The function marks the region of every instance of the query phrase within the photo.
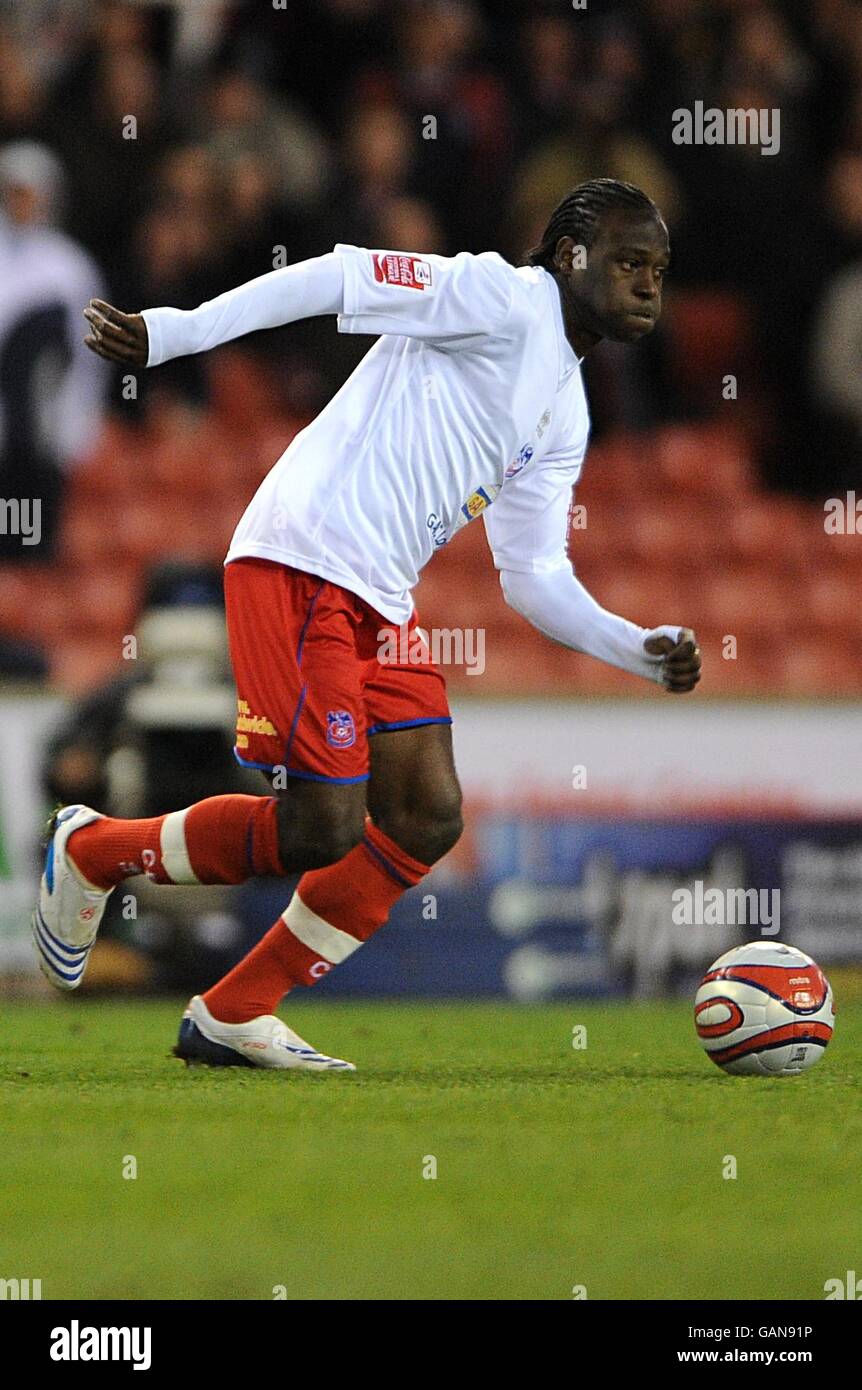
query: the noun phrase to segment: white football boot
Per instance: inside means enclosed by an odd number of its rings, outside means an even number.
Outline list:
[[[73,864],[65,850],[71,832],[103,817],[99,813],[84,805],[70,805],[58,809],[49,820],[46,852],[37,905],[32,916],[32,932],[40,968],[48,980],[60,990],[73,990],[81,983],[107,902],[113,889],[101,890],[88,883]]]
[[[196,995],[192,999],[183,1016],[174,1055],[184,1060],[187,1065],[238,1066],[272,1069],[355,1071],[355,1064],[317,1052],[275,1015],[264,1015],[242,1024],[226,1024],[213,1018],[202,998]]]

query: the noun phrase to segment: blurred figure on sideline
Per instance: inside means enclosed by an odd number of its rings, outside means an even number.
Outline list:
[[[105,378],[84,347],[78,323],[80,305],[103,279],[87,253],[55,225],[63,184],[62,165],[45,145],[21,140],[0,148],[0,499],[18,504],[11,512],[6,506],[6,524],[0,531],[0,560],[45,562],[53,557],[62,504],[64,471],[82,457],[99,429]]]

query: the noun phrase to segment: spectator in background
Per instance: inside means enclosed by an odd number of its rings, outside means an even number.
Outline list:
[[[230,218],[225,216],[223,188],[217,161],[200,145],[174,145],[153,170],[151,204],[135,228],[131,249],[113,283],[115,294],[126,302],[169,303],[179,308],[190,308],[224,289],[230,243]],[[208,381],[205,365],[190,357],[136,377],[136,393],[128,399],[119,388],[123,372],[115,370],[112,397],[118,411],[137,424],[144,424],[154,401],[170,398],[172,403],[197,411],[208,402]]]
[[[407,117],[397,105],[371,100],[360,106],[345,128],[343,146],[344,172],[333,201],[337,208],[340,233],[329,233],[335,239],[358,245],[378,245],[374,233],[381,211],[393,198],[408,196],[414,184],[414,152]]]
[[[198,142],[224,167],[229,168],[236,159],[250,155],[265,161],[275,176],[277,197],[287,208],[311,214],[318,208],[327,190],[331,166],[329,148],[314,126],[293,105],[278,98],[261,83],[240,68],[227,67],[206,82],[194,126]]]
[[[218,172],[219,198],[226,236],[224,277],[219,288],[243,282],[255,274],[268,272],[274,268],[279,254],[286,265],[320,252],[316,219],[309,214],[302,216],[284,203],[276,170],[264,154],[244,149],[227,160]]]
[[[429,202],[421,199],[402,196],[395,196],[383,203],[378,212],[376,245],[424,251],[446,255],[442,229]]]
[[[430,200],[450,244],[469,250],[485,251],[494,239],[489,215],[506,192],[512,155],[511,102],[502,81],[481,53],[483,35],[478,8],[471,0],[413,0],[395,11],[396,49],[393,70],[379,88],[388,101],[394,101],[401,110],[419,185],[410,190]]]
[[[263,81],[278,94],[297,106],[326,140],[331,157],[335,152],[338,136],[349,113],[356,107],[363,78],[369,73],[390,67],[392,18],[401,0],[314,0],[308,3],[290,3],[280,10],[270,5],[229,5],[223,53]]]
[[[642,188],[665,210],[670,225],[679,228],[683,200],[678,182],[656,148],[635,129],[632,117],[642,61],[632,34],[617,29],[596,48],[589,81],[577,84],[564,126],[546,142],[525,155],[516,172],[512,197],[513,218],[510,253],[519,257],[524,247],[535,243],[554,198],[554,189],[573,186],[597,175],[617,178]]]
[[[581,78],[580,64],[583,42],[569,15],[557,9],[539,12],[522,21],[516,53],[514,80],[515,102],[514,136],[519,154],[524,155],[562,133],[568,126],[575,99],[576,85]]]
[[[814,403],[818,429],[826,434],[826,455],[837,460],[832,480],[838,490],[862,488],[862,153],[846,152],[835,161],[829,182],[830,204],[847,260],[826,285],[815,319],[811,355],[811,379],[817,394]]]
[[[62,193],[62,165],[49,149],[34,142],[17,142],[0,149],[0,497],[39,501],[39,543],[23,545],[21,535],[0,534],[0,559],[41,562],[53,558],[62,505],[64,472],[85,454],[99,429],[105,376],[84,347],[79,325],[81,306],[103,283],[99,271],[80,246],[54,226]]]
[[[858,485],[862,461],[853,423],[852,386],[847,379],[855,354],[848,333],[852,331],[853,302],[852,271],[862,256],[862,144],[858,152],[848,148],[835,156],[826,172],[818,202],[804,207],[804,235],[791,230],[786,238],[777,240],[775,252],[779,270],[786,256],[795,253],[796,259],[783,284],[774,274],[765,279],[760,309],[763,336],[760,364],[776,405],[774,425],[764,446],[760,469],[768,485],[819,499]],[[849,353],[849,360],[837,361],[838,351]]]
[[[81,240],[103,267],[111,286],[121,281],[137,227],[149,204],[154,174],[163,152],[180,138],[183,122],[173,120],[154,38],[158,8],[105,0],[92,6],[90,38],[52,92],[48,120],[51,141],[63,158],[70,177],[65,229]]]
[[[682,221],[682,196],[677,181],[656,150],[632,125],[644,62],[632,27],[616,23],[603,25],[594,38],[586,71],[568,85],[568,101],[558,106],[559,124],[547,140],[526,154],[516,169],[508,250],[513,259],[520,260],[525,248],[539,241],[549,206],[553,205],[555,188],[574,186],[599,173],[633,183],[645,189],[665,211],[675,234]],[[601,343],[585,365],[595,439],[609,428],[643,429],[677,413],[677,404],[666,359],[666,330],[662,327],[635,353],[620,352],[615,343]],[[535,33],[549,23],[542,17],[523,31],[529,57]],[[540,56],[545,46],[541,44],[532,56]],[[533,72],[533,89],[539,75]]]
[[[0,26],[0,50],[2,57],[0,64],[0,143],[26,137],[43,139],[46,135],[47,80],[37,65],[35,53],[20,41],[12,37],[8,26]]]

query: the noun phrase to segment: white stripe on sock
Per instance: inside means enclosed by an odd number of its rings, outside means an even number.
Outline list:
[[[311,950],[332,964],[339,964],[357,949],[362,942],[328,923],[305,905],[295,892],[293,897],[282,915],[282,919],[295,937]]]
[[[163,868],[174,884],[196,884],[200,882],[191,865],[186,844],[185,831],[185,821],[190,807],[185,809],[167,814],[162,825],[160,837],[160,848]]]

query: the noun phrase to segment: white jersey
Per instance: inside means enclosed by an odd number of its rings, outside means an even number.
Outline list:
[[[340,244],[333,253],[268,273],[188,312],[167,307],[142,311],[148,332],[148,366],[211,348],[251,332],[321,314],[337,314],[339,331],[382,335],[319,418],[299,433],[262,483],[237,527],[225,563],[247,555],[274,560],[333,581],[361,597],[391,623],[405,623],[412,610],[411,590],[426,562],[472,519],[483,516],[506,601],[534,625],[556,641],[650,680],[662,681],[662,657],[647,653],[644,642],[650,636],[679,636],[678,626],[648,630],[603,609],[578,581],[566,556],[567,523],[572,487],[580,473],[588,436],[588,414],[578,361],[566,337],[557,282],[543,268],[513,268],[494,253],[445,257],[367,250]]]
[[[343,266],[343,310],[338,317],[339,332],[381,335],[337,395],[311,424],[299,433],[263,481],[235,530],[225,563],[245,555],[271,559],[320,576],[354,592],[392,623],[406,622],[413,608],[410,592],[423,566],[467,523],[482,514],[498,569],[535,573],[566,566],[567,511],[586,448],[589,420],[579,363],[565,335],[558,288],[552,276],[541,268],[513,268],[496,253],[418,256],[339,245],[334,249]]]

